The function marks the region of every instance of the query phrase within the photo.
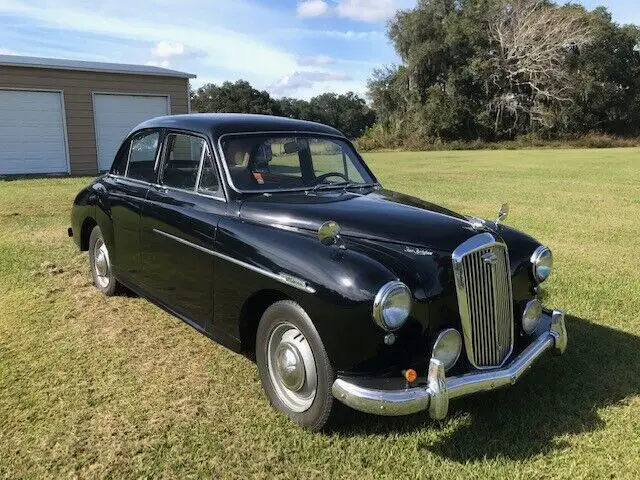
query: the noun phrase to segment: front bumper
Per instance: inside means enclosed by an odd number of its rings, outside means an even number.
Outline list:
[[[514,384],[531,366],[539,358],[548,350],[552,350],[557,354],[563,354],[567,345],[567,336],[564,311],[555,310],[549,315],[549,329],[540,334],[533,342],[506,366],[490,371],[475,372],[458,376],[446,378],[443,364],[434,358],[430,360],[426,385],[401,389],[380,389],[362,385],[345,377],[336,379],[332,388],[333,396],[348,406],[357,410],[378,415],[395,416],[411,414],[428,409],[432,419],[442,419],[446,417],[450,400],[480,392],[491,390]]]

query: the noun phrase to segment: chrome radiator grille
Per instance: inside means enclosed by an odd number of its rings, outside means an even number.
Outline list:
[[[482,233],[473,237],[459,246],[452,255],[459,308],[462,324],[465,347],[470,362],[476,367],[481,369],[501,366],[512,352],[513,346],[513,307],[509,261],[506,246],[489,233]]]

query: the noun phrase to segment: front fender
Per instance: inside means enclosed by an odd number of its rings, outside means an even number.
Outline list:
[[[216,250],[227,257],[237,259],[261,270],[277,274],[283,273],[305,282],[311,291],[293,287],[223,259],[218,260],[215,267],[216,284],[215,289],[216,327],[238,338],[237,313],[230,316],[228,312],[239,312],[245,300],[261,290],[280,290],[301,305],[310,316],[323,341],[334,368],[341,370],[352,370],[368,359],[377,357],[386,333],[373,322],[371,314],[374,297],[383,284],[399,278],[398,273],[348,241],[346,249],[322,245],[313,233],[305,231],[293,231],[266,225],[248,223],[236,218],[227,218],[220,222],[216,236]]]

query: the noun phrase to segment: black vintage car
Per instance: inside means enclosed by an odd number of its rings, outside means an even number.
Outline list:
[[[117,152],[111,170],[80,191],[73,205],[70,234],[81,251],[88,251],[94,283],[106,296],[125,288],[142,295],[228,348],[255,358],[267,397],[275,408],[311,430],[323,428],[339,402],[361,411],[384,415],[403,415],[425,410],[436,420],[446,416],[450,399],[513,384],[545,351],[564,352],[567,341],[563,311],[543,309],[539,299],[540,285],[552,272],[552,252],[527,235],[501,223],[507,212],[504,205],[496,222],[465,216],[419,199],[384,189],[348,140],[338,130],[320,124],[266,116],[226,114],[195,114],[155,118],[135,127]]]

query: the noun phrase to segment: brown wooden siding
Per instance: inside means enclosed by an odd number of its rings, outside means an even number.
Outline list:
[[[170,99],[170,110],[172,114],[188,113],[188,80],[184,78],[63,70],[4,66],[0,66],[0,89],[5,88],[31,90],[57,90],[63,92],[64,98],[71,171],[72,175],[93,175],[97,173],[97,156],[92,97],[92,92],[134,94],[149,94],[168,95]]]

